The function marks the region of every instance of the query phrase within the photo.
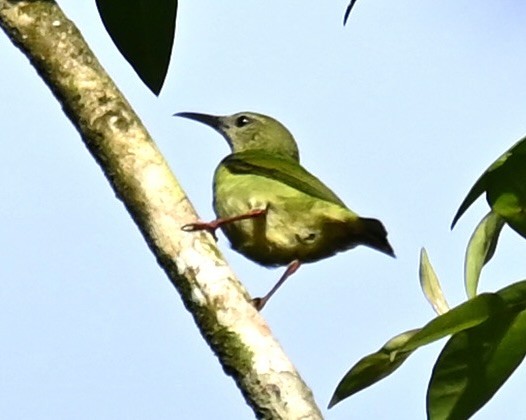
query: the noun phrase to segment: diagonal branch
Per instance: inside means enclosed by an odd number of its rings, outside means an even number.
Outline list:
[[[63,14],[54,1],[48,0],[27,1],[13,0],[0,0],[0,26],[27,57],[61,104],[67,116],[78,130],[85,145],[100,166],[119,199],[123,202],[167,276],[177,289],[205,339],[219,359],[226,373],[233,377],[248,403],[259,418],[286,419],[319,419],[321,415],[309,390],[284,353],[260,315],[252,306],[246,291],[230,270],[208,234],[202,233],[187,234],[180,229],[183,225],[196,220],[195,212],[154,143],[134,112],[100,65],[76,28]]]

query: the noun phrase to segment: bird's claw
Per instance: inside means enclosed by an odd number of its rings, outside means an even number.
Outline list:
[[[217,228],[218,227],[212,224],[213,223],[199,222],[194,222],[196,223],[192,223],[184,225],[181,229],[186,232],[193,232],[200,231],[204,230],[211,234],[215,241],[219,240],[218,239],[217,236],[215,232]]]
[[[257,298],[253,298],[251,302],[257,311],[261,311],[266,303],[262,298],[258,297]]]

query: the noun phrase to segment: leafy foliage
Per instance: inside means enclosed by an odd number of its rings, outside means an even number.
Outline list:
[[[428,390],[427,401],[428,417],[434,419],[455,418],[468,418],[484,405],[497,391],[522,361],[526,353],[526,342],[524,338],[526,331],[526,309],[524,300],[520,306],[505,304],[484,322],[477,326],[455,334],[446,344],[435,365]],[[518,283],[515,287],[524,291],[524,283]],[[496,303],[496,309],[501,304]]]
[[[485,192],[491,210],[479,223],[470,239],[465,256],[465,287],[469,300],[450,310],[444,297],[437,276],[430,263],[426,252],[422,249],[420,265],[420,282],[424,294],[439,316],[433,319],[422,328],[408,331],[390,340],[378,351],[363,358],[349,370],[337,387],[331,401],[331,406],[393,373],[418,348],[445,337],[450,336],[435,364],[427,392],[427,414],[430,419],[459,418],[468,418],[488,402],[523,360],[526,354],[526,280],[511,285],[495,293],[486,293],[477,296],[477,289],[482,269],[494,255],[501,230],[506,223],[522,236],[526,238],[526,138],[523,138],[491,165],[476,182],[462,203],[453,220],[452,227],[477,198]]]
[[[435,365],[428,391],[428,414],[430,418],[466,418],[473,414],[489,400],[521,362],[526,354],[526,341],[522,340],[526,332],[526,281],[522,281],[497,292],[480,295],[437,317],[420,329],[410,330],[391,339],[378,351],[367,356],[354,365],[339,383],[331,400],[329,407],[384,378],[392,373],[418,348],[451,335]]]

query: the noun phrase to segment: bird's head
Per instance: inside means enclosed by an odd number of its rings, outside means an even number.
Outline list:
[[[265,115],[249,112],[242,112],[227,116],[218,116],[189,112],[182,112],[173,115],[195,120],[213,128],[221,134],[227,141],[231,148],[233,153],[257,150],[283,155],[298,161],[299,157],[298,147],[292,135],[285,126],[275,119]]]

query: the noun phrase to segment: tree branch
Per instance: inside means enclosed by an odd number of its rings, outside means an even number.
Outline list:
[[[167,276],[179,292],[187,309],[191,312],[203,336],[218,357],[226,373],[233,377],[248,403],[259,418],[285,419],[317,419],[322,417],[310,391],[285,355],[261,316],[252,306],[246,291],[228,267],[210,236],[204,233],[187,233],[180,230],[182,226],[197,219],[196,214],[153,141],[132,109],[105,72],[72,22],[65,17],[54,1],[48,0],[33,1],[0,0],[0,26],[27,57],[61,104],[66,114],[79,132],[87,148],[100,166],[119,199],[123,202]]]

